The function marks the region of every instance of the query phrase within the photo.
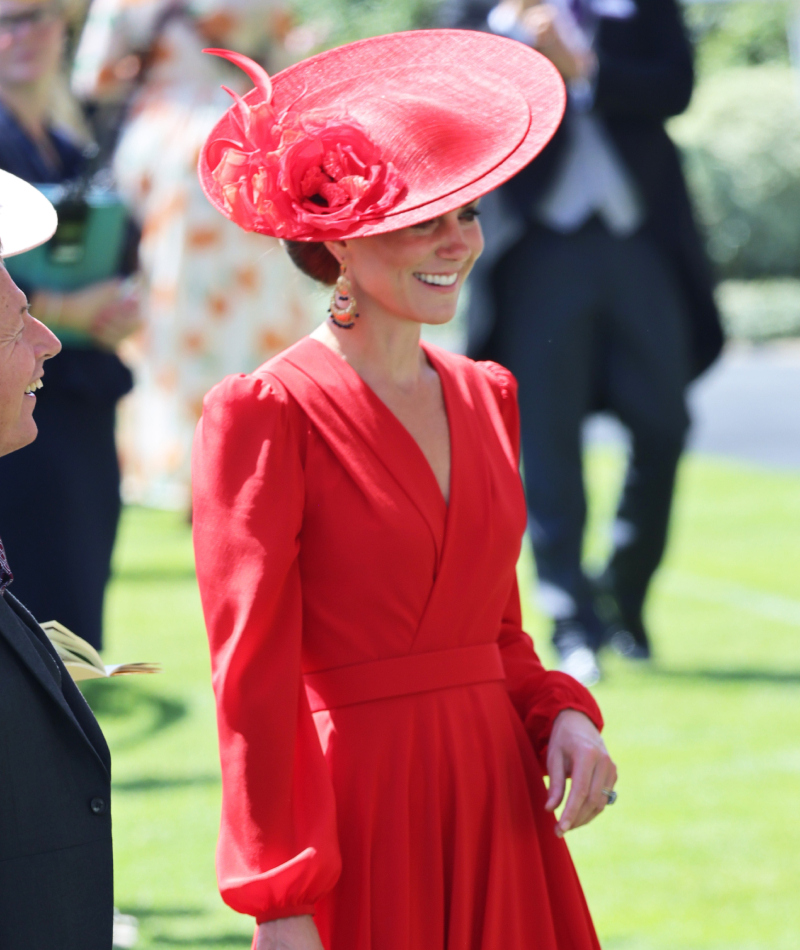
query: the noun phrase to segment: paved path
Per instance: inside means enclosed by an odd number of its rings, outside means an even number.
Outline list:
[[[777,469],[800,471],[800,340],[751,346],[737,345],[729,347],[721,359],[691,390],[690,401],[693,424],[689,446],[693,451],[741,460]],[[599,416],[587,425],[587,437],[592,441],[619,441],[625,437],[615,420]]]
[[[695,423],[689,446],[696,451],[742,459],[777,468],[800,470],[800,341],[748,346],[731,347],[713,369],[694,386],[690,399]]]

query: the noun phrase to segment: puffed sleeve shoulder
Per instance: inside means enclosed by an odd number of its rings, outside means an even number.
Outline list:
[[[313,912],[314,904],[335,885],[340,869],[333,791],[301,680],[302,611],[298,552],[304,505],[303,414],[278,381],[266,375],[228,377],[207,395],[193,450],[193,529],[198,580],[211,653],[213,686],[216,700],[223,787],[222,817],[216,870],[223,899],[236,910],[260,921]]]
[[[549,739],[555,719],[563,709],[574,709],[587,715],[599,730],[603,728],[603,720],[599,707],[589,691],[574,678],[564,673],[545,669],[536,652],[531,638],[523,629],[518,584],[515,577],[504,613],[498,640],[506,674],[506,684],[511,698],[524,724],[542,766],[545,770]],[[516,379],[507,369],[493,362],[483,362],[478,365],[491,381],[493,392],[518,466],[520,453],[520,425]]]
[[[518,465],[520,454],[520,422],[518,402],[518,384],[516,378],[509,370],[497,363],[490,361],[482,361],[476,365],[487,375],[492,387],[504,423],[507,436],[511,443]]]

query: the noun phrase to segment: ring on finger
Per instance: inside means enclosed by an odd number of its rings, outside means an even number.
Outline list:
[[[601,789],[602,794],[606,796],[608,805],[613,805],[617,799],[618,795],[617,792],[612,789],[605,787]]]

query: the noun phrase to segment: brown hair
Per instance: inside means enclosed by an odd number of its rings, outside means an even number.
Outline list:
[[[322,242],[306,242],[285,240],[284,245],[291,260],[302,272],[325,285],[331,286],[335,284],[340,273],[339,263]]]

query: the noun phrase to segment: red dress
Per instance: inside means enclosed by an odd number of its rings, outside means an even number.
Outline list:
[[[552,721],[563,708],[581,709],[601,727],[600,711],[587,691],[567,675],[544,670],[522,628],[515,568],[525,524],[525,506],[518,470],[518,414],[513,376],[495,364],[477,363],[426,345],[425,351],[441,379],[451,436],[451,486],[449,507],[416,441],[350,366],[317,340],[306,338],[250,375],[227,378],[207,396],[194,454],[194,528],[198,576],[211,647],[223,776],[223,808],[217,862],[221,892],[228,905],[261,921],[313,912],[326,950],[594,950],[600,948],[566,844],[554,835],[554,818],[544,810],[543,762]]]

